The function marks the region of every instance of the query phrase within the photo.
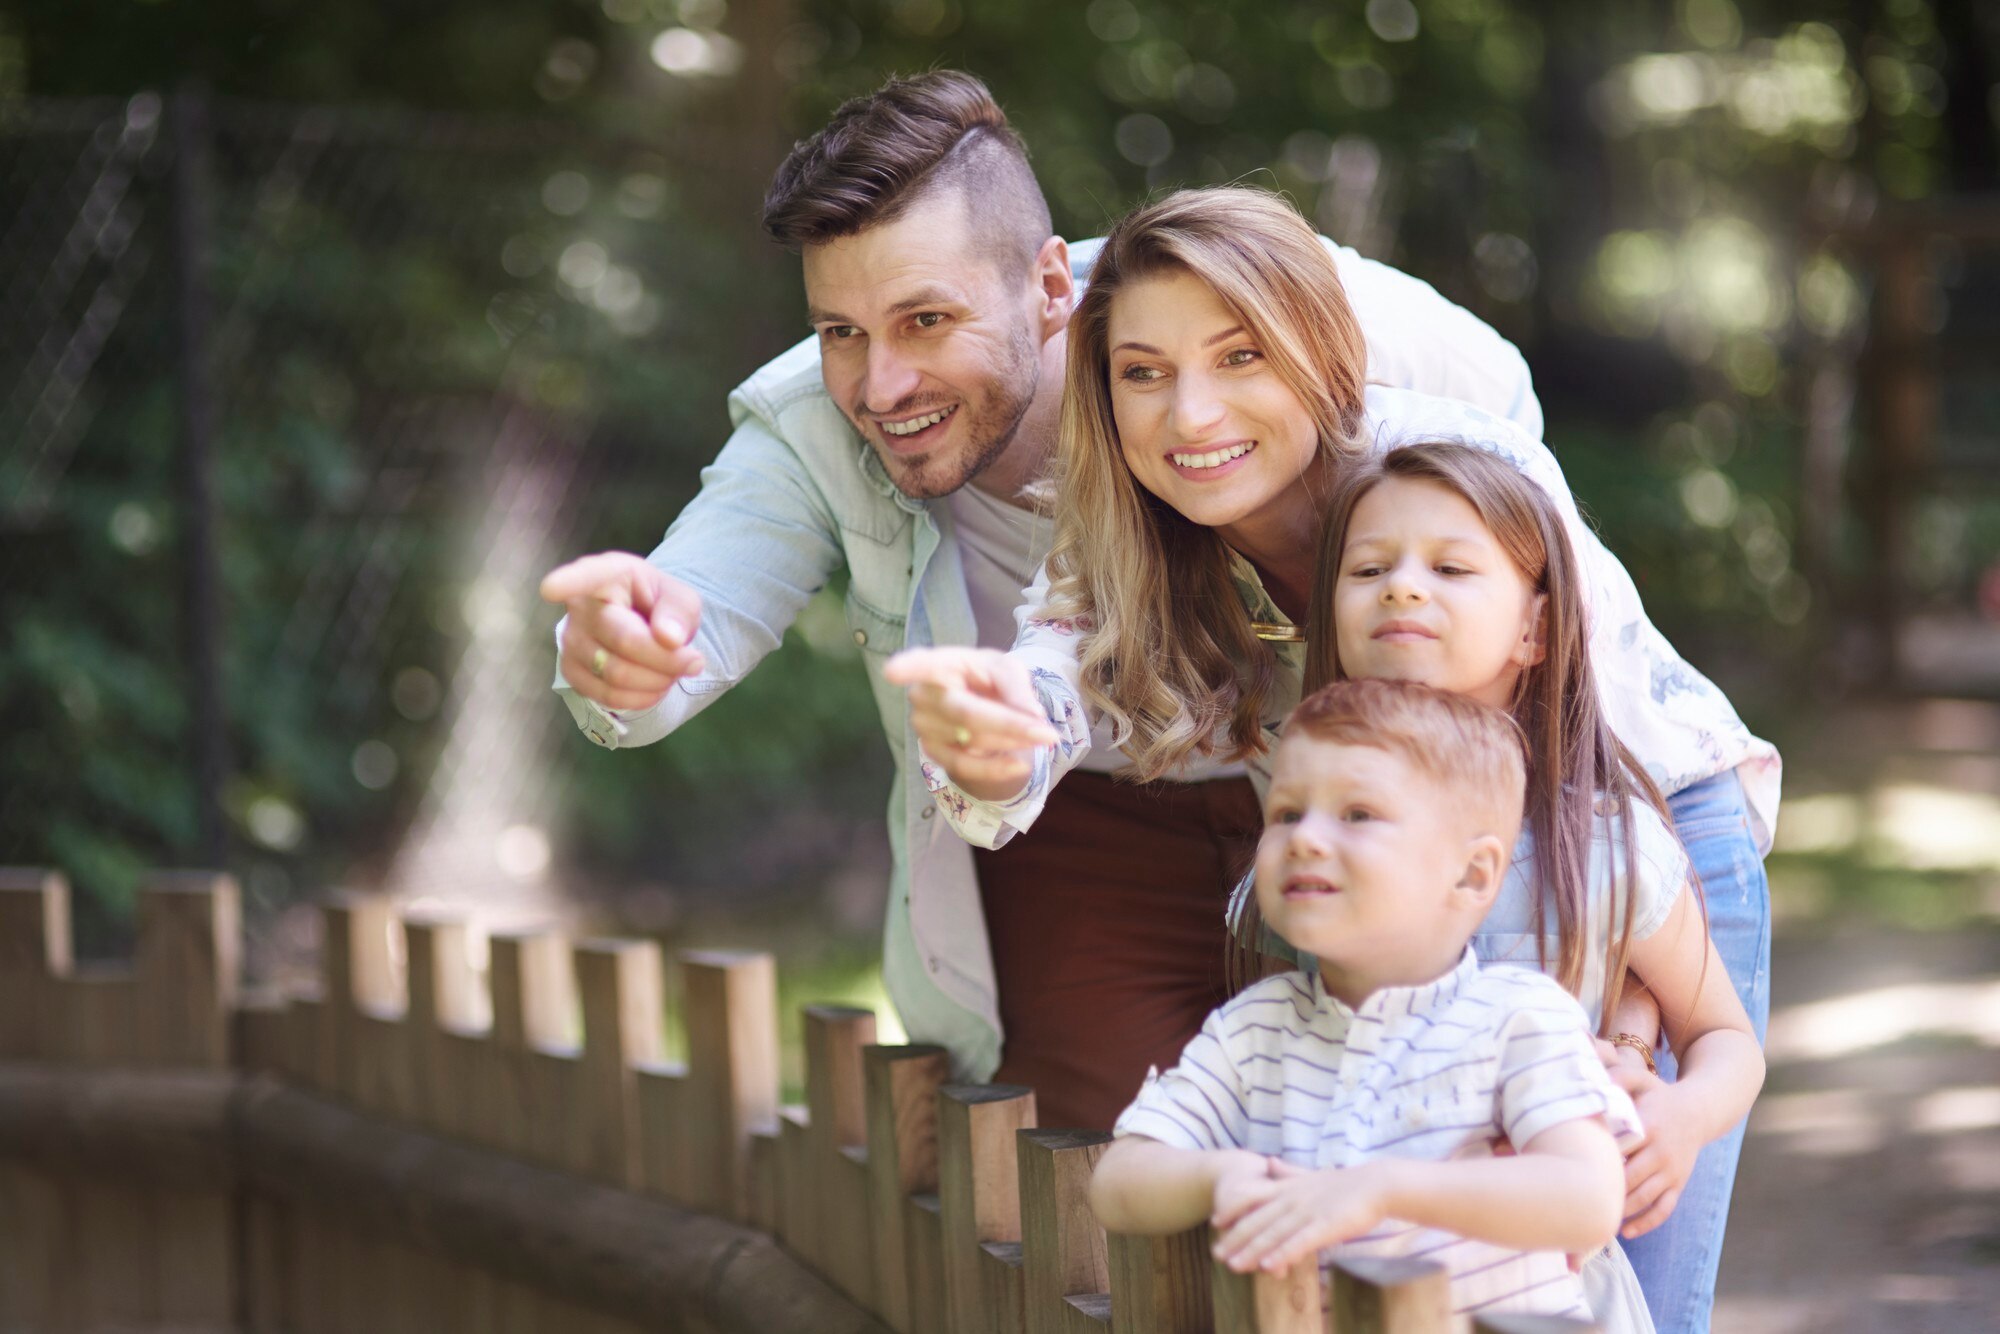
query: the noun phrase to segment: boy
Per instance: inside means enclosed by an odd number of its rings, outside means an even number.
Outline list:
[[[1097,1217],[1114,1232],[1178,1232],[1207,1219],[1217,1231],[1216,1256],[1237,1270],[1282,1270],[1317,1253],[1424,1257],[1449,1268],[1459,1313],[1514,1311],[1593,1317],[1565,1253],[1594,1253],[1615,1236],[1625,1192],[1617,1137],[1639,1133],[1636,1112],[1595,1055],[1582,1007],[1548,977],[1521,967],[1480,968],[1467,943],[1502,883],[1522,817],[1525,754],[1516,727],[1504,714],[1460,696],[1400,681],[1343,680],[1307,698],[1290,717],[1276,755],[1256,867],[1256,902],[1268,925],[1319,966],[1266,979],[1215,1010],[1174,1069],[1151,1077],[1122,1117],[1090,1188]],[[1592,1288],[1620,1294],[1594,1314],[1605,1328],[1651,1330],[1635,1284],[1615,1280]],[[1504,1138],[1519,1154],[1493,1156]]]

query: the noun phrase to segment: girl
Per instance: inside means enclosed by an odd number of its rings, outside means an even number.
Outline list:
[[[1649,1137],[1628,1162],[1624,1238],[1641,1237],[1672,1215],[1700,1149],[1738,1127],[1762,1083],[1763,1061],[1752,1026],[1710,941],[1684,853],[1673,834],[1656,787],[1602,716],[1584,633],[1587,614],[1568,537],[1550,498],[1499,457],[1464,445],[1423,441],[1356,466],[1334,499],[1320,546],[1316,582],[1324,613],[1308,627],[1307,690],[1344,677],[1399,678],[1453,691],[1511,712],[1529,744],[1529,776],[1524,835],[1508,881],[1472,942],[1483,961],[1537,965],[1578,998],[1601,1035],[1628,1038],[1610,1023],[1630,979],[1655,1001],[1681,1076],[1671,1084],[1643,1075],[1632,1081]]]
[[[1588,649],[1609,723],[1664,793],[1709,893],[1713,929],[1748,1009],[1761,1026],[1768,961],[1768,904],[1760,858],[1777,805],[1777,753],[1746,730],[1722,694],[1684,663],[1648,621],[1630,577],[1581,521],[1555,459],[1511,425],[1461,403],[1367,385],[1364,346],[1332,265],[1308,225],[1284,202],[1259,192],[1233,188],[1180,192],[1127,216],[1106,239],[1070,326],[1051,557],[1021,614],[1022,632],[1010,654],[936,648],[899,656],[886,675],[911,687],[912,724],[925,749],[925,778],[953,829],[979,846],[996,846],[1031,827],[1049,788],[1091,746],[1090,724],[1100,717],[1140,778],[1173,773],[1202,757],[1237,758],[1262,782],[1271,733],[1300,696],[1316,536],[1338,482],[1357,461],[1418,439],[1457,438],[1505,458],[1551,497],[1576,550],[1588,613]],[[1704,1329],[1717,1255],[1707,1241],[1665,1259],[1646,1284],[1666,1331]],[[1702,1213],[1725,1214],[1734,1155],[1716,1171]]]

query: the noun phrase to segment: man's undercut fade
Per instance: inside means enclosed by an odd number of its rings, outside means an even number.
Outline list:
[[[890,81],[873,94],[847,101],[820,132],[796,144],[776,173],[765,200],[762,225],[773,239],[794,250],[851,236],[871,226],[896,220],[918,201],[949,190],[964,202],[979,250],[996,257],[1012,272],[1025,274],[1053,229],[1048,206],[1030,167],[1025,146],[982,81],[961,71],[942,70]]]

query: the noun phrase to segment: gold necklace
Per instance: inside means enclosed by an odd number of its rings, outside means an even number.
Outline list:
[[[1252,620],[1251,627],[1254,635],[1261,640],[1276,643],[1305,643],[1306,635],[1304,627],[1289,624]]]

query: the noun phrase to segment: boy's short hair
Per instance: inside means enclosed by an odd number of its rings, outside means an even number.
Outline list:
[[[1333,682],[1304,699],[1289,716],[1283,734],[1343,744],[1368,746],[1402,754],[1421,772],[1451,793],[1485,833],[1495,833],[1511,846],[1521,827],[1525,787],[1526,749],[1519,728],[1505,712],[1459,694],[1416,683],[1383,679],[1352,679]]]
[[[892,78],[874,93],[846,101],[820,131],[795,145],[775,175],[764,202],[763,225],[771,238],[792,249],[829,242],[896,219],[919,199],[952,188],[966,200],[980,249],[1024,275],[1053,229],[1049,208],[1029,165],[1025,146],[982,81],[962,71],[938,70],[906,78]]]

